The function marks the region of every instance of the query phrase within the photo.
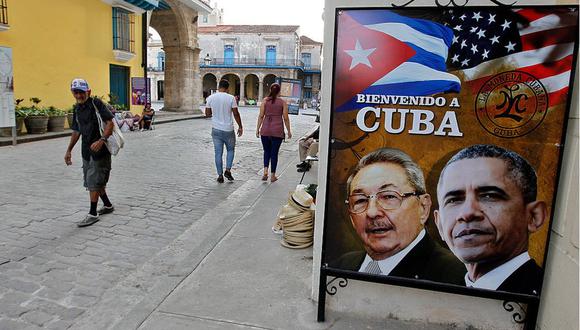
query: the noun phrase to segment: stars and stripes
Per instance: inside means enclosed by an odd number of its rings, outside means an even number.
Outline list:
[[[568,94],[574,51],[575,42],[578,38],[578,11],[573,8],[525,8],[496,13],[493,23],[479,27],[495,36],[486,43],[478,43],[479,49],[489,51],[476,54],[451,46],[451,63],[454,59],[461,64],[454,66],[465,69],[461,70],[465,80],[471,88],[476,89],[491,76],[497,73],[498,68],[517,70],[528,73],[540,80],[548,92],[549,106],[565,103]],[[456,34],[457,42],[474,40],[473,36],[461,34]],[[464,15],[467,22],[470,16],[467,11],[458,15],[454,20],[460,19]],[[491,18],[490,13],[480,12],[481,17],[488,17],[488,23]],[[457,8],[454,13],[447,13],[452,16],[457,15]],[[463,65],[463,60],[471,60]],[[487,58],[483,59],[485,53]]]

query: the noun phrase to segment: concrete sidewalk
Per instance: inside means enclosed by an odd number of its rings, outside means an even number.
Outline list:
[[[362,319],[353,314],[346,315],[327,310],[325,323],[316,323],[317,304],[311,298],[312,248],[297,250],[288,249],[280,245],[281,236],[273,234],[271,230],[279,208],[286,202],[289,192],[293,190],[300,180],[301,173],[296,172],[297,154],[286,151],[281,157],[280,180],[274,184],[261,182],[258,172],[255,179],[248,180],[231,196],[205,215],[164,250],[116,286],[109,290],[99,305],[93,307],[82,321],[74,325],[73,329],[353,329],[443,329],[442,327],[391,320]],[[315,183],[317,176],[317,164],[306,175],[303,183]],[[157,275],[157,280],[151,280],[151,274]]]

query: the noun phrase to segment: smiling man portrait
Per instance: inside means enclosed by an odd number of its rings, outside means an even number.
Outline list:
[[[547,219],[547,208],[545,202],[537,200],[537,179],[535,170],[525,159],[515,152],[492,145],[474,145],[460,151],[448,161],[441,173],[437,190],[439,209],[435,211],[435,220],[440,234],[452,251],[466,266],[468,271],[465,277],[466,286],[471,287],[535,295],[539,294],[542,275],[542,270],[528,254],[528,244],[529,234],[537,231]]]
[[[347,182],[347,196],[346,203],[352,225],[364,247],[364,251],[354,251],[342,255],[332,266],[336,268],[373,274],[403,277],[462,285],[465,268],[450,252],[431,239],[424,228],[431,210],[431,197],[426,192],[424,175],[418,165],[405,153],[397,149],[381,148],[367,155],[360,160]]]

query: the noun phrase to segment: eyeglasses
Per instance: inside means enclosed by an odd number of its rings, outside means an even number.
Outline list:
[[[375,199],[380,207],[385,210],[392,210],[400,208],[404,199],[413,196],[419,196],[422,194],[418,192],[399,193],[398,191],[384,190],[372,195],[368,195],[360,193],[350,195],[345,202],[348,206],[350,212],[354,214],[358,214],[366,211],[370,204],[370,199]]]

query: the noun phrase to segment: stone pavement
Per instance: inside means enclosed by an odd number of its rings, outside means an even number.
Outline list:
[[[189,120],[159,126],[153,131],[126,133],[127,146],[114,161],[108,192],[117,209],[114,214],[104,216],[100,222],[88,228],[77,228],[74,224],[85,216],[88,206],[88,194],[82,187],[80,145],[76,146],[73,156],[73,166],[67,168],[62,160],[69,138],[60,138],[0,148],[0,218],[0,329],[40,328],[53,329],[64,329],[81,319],[86,312],[101,301],[111,289],[135,272],[139,273],[144,265],[223,201],[244,194],[243,184],[259,179],[261,144],[254,134],[257,109],[242,109],[246,131],[238,145],[233,174],[237,178],[233,184],[216,184],[209,120]],[[299,136],[313,125],[313,116],[291,116],[295,136]],[[296,137],[283,145],[281,162],[286,163],[296,155]],[[201,251],[209,249],[220,236],[211,231],[198,242]]]

